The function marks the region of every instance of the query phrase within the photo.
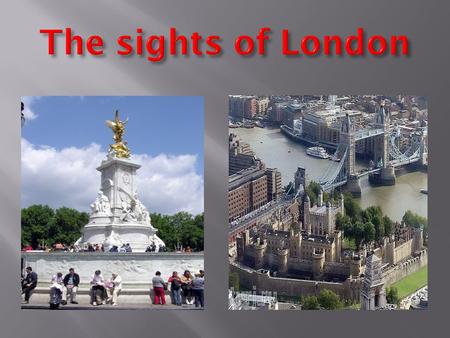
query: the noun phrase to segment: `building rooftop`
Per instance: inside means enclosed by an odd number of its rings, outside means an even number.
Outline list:
[[[229,183],[229,191],[234,189],[245,183],[261,177],[265,175],[265,169],[261,169],[255,166],[247,169],[242,170],[230,176],[228,181]]]

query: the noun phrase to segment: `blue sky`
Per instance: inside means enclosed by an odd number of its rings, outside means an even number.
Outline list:
[[[171,214],[180,211],[185,211],[195,214],[202,212],[204,208],[203,97],[22,97],[25,107],[24,113],[27,119],[22,129],[22,208],[34,204],[47,204],[55,208],[65,206],[88,212],[100,186],[100,175],[96,169],[105,158],[110,144],[114,143],[112,131],[105,125],[105,120],[114,118],[115,109],[119,110],[121,119],[129,118],[126,128],[124,138],[131,150],[132,160],[141,165],[137,173],[139,198],[150,211]]]
[[[113,143],[111,130],[105,126],[105,119],[114,119],[114,113],[117,108],[122,119],[129,118],[124,139],[128,141],[129,146],[133,154],[147,154],[153,156],[163,153],[175,155],[186,154],[194,154],[198,155],[197,172],[203,175],[203,165],[204,161],[203,152],[203,97],[139,96],[122,97],[118,96],[53,96],[32,99],[31,109],[37,117],[27,122],[22,130],[22,135],[31,143],[41,145],[47,145],[60,149],[71,146],[84,147],[94,142],[100,144],[103,151],[107,151],[109,144]]]

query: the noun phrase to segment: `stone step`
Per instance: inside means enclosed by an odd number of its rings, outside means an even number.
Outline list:
[[[138,285],[136,286],[124,286],[121,291],[121,295],[147,295],[147,296],[151,294],[153,297],[153,289],[149,287],[143,287]],[[47,285],[38,285],[33,291],[33,293],[40,294],[49,294],[51,288]],[[77,295],[90,295],[90,286],[80,284],[77,291]],[[165,294],[170,296],[170,288],[169,290],[165,290]]]

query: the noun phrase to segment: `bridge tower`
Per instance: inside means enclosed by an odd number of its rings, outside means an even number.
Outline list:
[[[382,104],[378,110],[377,118],[376,123],[378,127],[383,129],[383,134],[376,137],[374,144],[374,160],[377,166],[381,166],[380,179],[379,183],[383,185],[395,185],[396,181],[395,172],[394,167],[389,165],[389,139],[390,135],[389,131],[390,123],[390,114],[388,110]]]
[[[359,179],[355,172],[355,150],[356,140],[354,127],[351,122],[348,112],[345,117],[341,123],[340,138],[340,142],[339,146],[342,147],[341,152],[344,153],[347,148],[347,152],[344,165],[345,173],[347,177],[347,190],[351,192],[355,197],[361,196],[361,188]]]
[[[378,110],[376,120],[376,124],[378,128],[382,128],[384,132],[380,135],[376,137],[374,144],[374,161],[377,165],[380,164],[382,168],[386,168],[389,162],[389,136],[390,116],[388,111],[384,107],[382,104]]]
[[[340,141],[340,145],[347,148],[347,155],[345,163],[345,169],[347,176],[353,175],[355,171],[355,146],[356,142],[355,138],[354,127],[351,122],[348,112],[345,117],[341,122]]]

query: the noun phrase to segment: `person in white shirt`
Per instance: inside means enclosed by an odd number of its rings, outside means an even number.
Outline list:
[[[117,306],[118,297],[120,292],[122,289],[122,279],[118,274],[114,273],[112,273],[112,277],[108,283],[107,282],[107,287],[108,297],[107,302],[111,302],[112,306]]]
[[[55,276],[54,274],[51,280],[51,284],[57,284],[62,285],[63,283],[63,276],[61,272],[58,272]]]
[[[105,282],[100,270],[96,270],[94,274],[90,283],[92,285],[91,290],[91,304],[95,306],[97,305],[97,296],[99,292],[102,300],[102,304],[106,304],[106,295]]]

